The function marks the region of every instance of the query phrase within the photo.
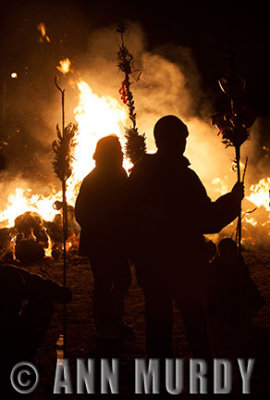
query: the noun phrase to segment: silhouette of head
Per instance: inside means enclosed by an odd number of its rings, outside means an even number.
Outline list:
[[[96,166],[112,168],[118,167],[122,167],[123,158],[123,154],[121,146],[119,139],[116,135],[112,134],[100,139],[97,143],[95,151],[93,158],[96,162]]]
[[[223,261],[227,263],[231,263],[235,261],[237,259],[238,253],[237,246],[235,241],[229,238],[223,238],[218,244],[218,252],[221,259]]]
[[[183,154],[185,150],[186,144],[186,140],[188,136],[188,129],[186,125],[177,117],[172,115],[168,115],[159,119],[155,125],[154,130],[154,136],[157,147],[160,152],[171,155],[176,155]]]

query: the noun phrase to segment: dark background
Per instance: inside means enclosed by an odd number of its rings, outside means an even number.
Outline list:
[[[269,54],[269,18],[266,3],[252,2],[241,5],[221,2],[214,6],[206,2],[166,1],[162,2],[146,1],[113,1],[61,0],[56,2],[44,1],[11,1],[1,6],[1,64],[0,68],[1,94],[1,138],[13,146],[14,155],[21,139],[28,150],[36,147],[35,139],[31,136],[20,139],[14,133],[17,129],[28,131],[23,121],[25,115],[29,115],[29,108],[23,105],[29,102],[27,87],[39,95],[41,91],[45,99],[49,99],[53,88],[53,83],[45,84],[40,71],[45,68],[55,74],[56,60],[68,55],[71,59],[86,50],[88,36],[97,29],[119,23],[122,20],[140,22],[146,35],[146,45],[148,50],[153,51],[160,48],[166,49],[169,44],[190,47],[201,78],[201,90],[217,110],[225,100],[216,82],[225,72],[228,52],[233,52],[235,71],[247,79],[246,101],[261,119],[261,144],[269,145],[268,133],[270,112],[268,100],[270,87],[269,80],[270,65]],[[50,60],[47,60],[46,43],[41,45],[38,41],[37,23],[45,22],[49,36],[53,38],[54,45],[50,52]],[[38,129],[43,123],[35,113],[34,101],[31,113],[33,129]],[[9,74],[15,70],[20,75],[20,80],[12,80]],[[166,57],[173,60],[174,55],[168,51]],[[14,99],[20,92],[20,100],[19,105]]]
[[[64,1],[60,0],[56,2],[34,1],[11,1],[2,7],[1,41],[2,53],[2,78],[3,76],[3,63],[8,68],[20,70],[26,60],[29,51],[34,44],[36,37],[33,33],[36,29],[36,22],[45,20],[52,36],[62,36],[60,52],[67,46],[71,52],[83,51],[87,41],[87,35],[97,28],[117,23],[122,20],[137,21],[141,23],[146,33],[149,50],[163,44],[172,43],[191,47],[205,86],[214,91],[217,87],[216,81],[224,71],[226,54],[229,48],[234,52],[236,70],[247,78],[250,101],[259,113],[265,115],[269,115],[269,108],[267,104],[269,88],[269,18],[266,3],[252,2],[241,5],[218,1],[218,5],[211,5],[206,2],[200,2],[166,1],[162,2],[146,1],[92,1],[82,0]],[[82,24],[74,26],[78,21]]]

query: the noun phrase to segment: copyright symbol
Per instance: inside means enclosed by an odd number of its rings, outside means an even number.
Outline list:
[[[23,394],[28,394],[33,392],[37,386],[39,381],[39,375],[38,371],[34,365],[29,362],[20,362],[15,365],[12,370],[10,376],[11,383],[13,387],[18,393]]]

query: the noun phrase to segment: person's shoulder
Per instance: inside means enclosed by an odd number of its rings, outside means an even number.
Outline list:
[[[29,272],[24,269],[20,267],[16,267],[15,265],[11,264],[1,264],[0,269],[0,280],[3,286],[7,284],[7,282],[11,282],[14,284],[15,282],[19,282],[19,283],[23,282],[28,275],[30,275]]]
[[[131,175],[135,173],[149,169],[154,165],[155,165],[157,159],[156,154],[152,154],[146,153],[141,159],[137,161],[131,169],[130,172]]]
[[[157,161],[157,153],[145,153],[142,158],[138,161],[136,162],[134,166],[141,165],[150,165]]]
[[[20,269],[12,264],[5,264],[5,263],[0,265],[0,275],[2,276],[6,275],[10,275],[17,274]]]
[[[91,182],[95,180],[96,173],[95,168],[86,175],[82,181],[81,186],[88,186],[86,185],[91,184]]]
[[[195,177],[199,179],[198,175],[193,168],[192,168],[190,163],[188,159],[184,157],[182,163],[184,168],[188,175],[189,174],[191,176]]]
[[[202,185],[202,183],[198,175],[190,166],[190,164],[189,164],[185,166],[183,170],[185,175],[188,179],[188,180],[194,184],[198,185]]]

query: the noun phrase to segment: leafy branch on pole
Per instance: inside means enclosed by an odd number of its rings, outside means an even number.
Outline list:
[[[125,73],[125,78],[120,89],[121,97],[124,103],[128,106],[129,110],[129,117],[132,123],[132,127],[125,128],[125,138],[127,139],[125,148],[127,157],[134,163],[138,161],[146,152],[145,134],[141,135],[140,136],[137,126],[134,98],[130,88],[131,83],[130,76],[135,74],[139,72],[137,80],[139,79],[140,75],[139,70],[134,69],[134,57],[129,51],[125,44],[124,39],[124,34],[126,31],[126,27],[122,24],[118,24],[117,32],[121,34],[121,44],[119,50],[117,54],[117,65],[120,70]]]
[[[236,75],[233,69],[232,60],[230,57],[230,64],[226,76],[218,81],[220,87],[224,94],[229,98],[230,104],[229,110],[225,112],[220,112],[214,115],[212,119],[212,124],[217,126],[222,137],[222,141],[225,145],[225,147],[235,147],[235,163],[237,171],[237,182],[243,182],[246,171],[247,161],[246,161],[243,179],[241,179],[240,160],[240,147],[249,138],[249,130],[255,120],[255,116],[248,106],[242,104],[242,100],[246,85],[245,79]],[[241,230],[242,212],[240,204],[240,209],[238,217],[236,240],[240,254],[241,252],[241,239],[242,235]]]
[[[62,208],[63,230],[62,238],[63,242],[63,286],[66,287],[66,269],[67,265],[66,254],[66,244],[68,228],[68,219],[66,195],[66,180],[70,177],[72,172],[71,165],[73,158],[72,153],[72,149],[75,145],[74,141],[77,130],[77,125],[71,123],[65,126],[65,90],[60,88],[56,76],[55,81],[55,85],[61,94],[62,112],[62,133],[60,130],[59,126],[56,127],[57,133],[57,139],[53,141],[52,146],[54,154],[54,158],[52,162],[54,172],[61,182],[62,186]],[[66,344],[66,306],[64,303],[64,321],[63,325],[64,347]]]

